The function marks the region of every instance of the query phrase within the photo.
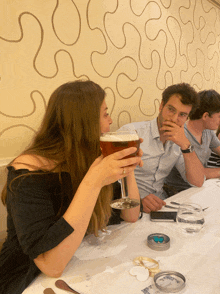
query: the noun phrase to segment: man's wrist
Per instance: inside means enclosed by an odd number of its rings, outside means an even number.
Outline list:
[[[188,149],[191,144],[189,140],[187,138],[187,140],[180,145],[179,145],[181,149],[181,150],[185,150]]]
[[[192,153],[194,150],[194,146],[190,144],[188,147],[189,148],[183,149],[181,148],[182,153]]]

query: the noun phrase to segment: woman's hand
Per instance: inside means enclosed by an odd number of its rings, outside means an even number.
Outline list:
[[[130,147],[114,153],[106,157],[101,156],[97,158],[91,166],[89,170],[90,173],[93,173],[94,177],[95,180],[99,180],[102,186],[108,185],[124,177],[125,177],[132,172],[133,172],[137,165],[142,165],[143,163],[140,156],[142,155],[143,151],[139,149],[138,156],[124,159],[123,158],[137,151],[137,147]]]

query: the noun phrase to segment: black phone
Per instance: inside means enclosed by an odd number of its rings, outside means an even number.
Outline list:
[[[176,221],[177,212],[173,211],[151,211],[150,214],[150,220],[153,221]]]

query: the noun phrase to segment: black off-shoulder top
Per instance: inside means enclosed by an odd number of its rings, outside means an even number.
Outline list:
[[[15,170],[12,166],[8,167],[7,192],[7,197],[6,201],[7,207],[7,237],[0,253],[0,293],[9,294],[21,294],[24,290],[40,272],[33,261],[37,256],[53,248],[73,232],[74,230],[65,220],[62,216],[58,218],[57,214],[61,206],[61,195],[64,195],[64,201],[61,216],[69,206],[68,195],[72,194],[72,187],[70,174],[66,172],[61,172],[61,181],[60,183],[58,173],[31,172],[26,169]],[[118,224],[122,221],[119,210],[113,210],[112,215],[108,224]],[[114,185],[114,199],[120,198],[120,185],[117,181]]]

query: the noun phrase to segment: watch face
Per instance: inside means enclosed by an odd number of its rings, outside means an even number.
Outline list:
[[[194,151],[194,146],[192,145],[189,146],[189,151],[192,152]]]

